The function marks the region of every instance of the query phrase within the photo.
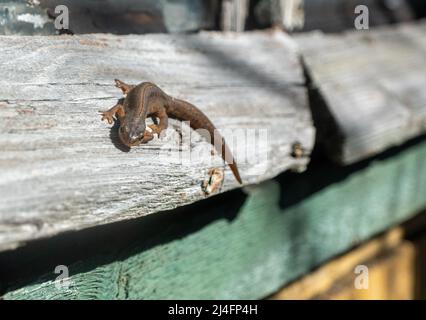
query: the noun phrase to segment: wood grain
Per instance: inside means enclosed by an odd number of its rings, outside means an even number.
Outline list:
[[[391,156],[373,161],[369,165],[345,167],[323,164],[299,174],[285,174],[276,179],[254,186],[245,187],[246,195],[238,190],[218,196],[222,199],[213,205],[211,199],[178,211],[152,215],[127,224],[117,223],[103,227],[103,232],[95,229],[72,233],[45,240],[43,245],[31,246],[0,255],[0,282],[5,289],[6,281],[21,281],[30,264],[36,270],[38,275],[9,287],[3,299],[259,299],[270,295],[290,282],[306,274],[335,256],[343,253],[376,235],[412,217],[426,206],[426,139]],[[57,274],[53,273],[55,265],[68,265],[72,284],[68,289],[55,287]],[[382,248],[390,247],[402,236],[397,233],[391,235]],[[366,250],[373,253],[380,245]],[[21,249],[31,255],[23,257]],[[17,259],[12,259],[14,253]]]
[[[179,128],[179,122],[173,122],[165,138],[153,140],[148,144],[124,153],[117,142],[117,131],[101,121],[97,111],[113,106],[121,96],[119,90],[113,86],[113,79],[118,78],[129,83],[152,81],[170,95],[192,102],[208,115],[223,134],[237,159],[244,184],[254,184],[273,177],[288,169],[303,170],[308,161],[315,134],[308,106],[304,80],[294,43],[283,33],[260,33],[235,34],[203,33],[189,36],[167,35],[125,36],[97,35],[48,37],[0,37],[0,151],[0,250],[13,248],[26,241],[63,232],[140,216],[177,207],[205,198],[201,188],[210,167],[225,167],[219,155],[209,158],[211,147],[193,131],[191,145],[183,143],[176,132],[187,132],[190,127]],[[238,186],[227,167],[222,192]],[[291,157],[294,142],[300,142],[305,150],[305,156],[298,158]],[[180,156],[191,149],[193,159],[182,163]],[[251,141],[248,129],[256,135]],[[236,135],[244,140],[235,140]]]
[[[313,104],[313,113],[317,115],[319,125],[325,121],[329,124],[324,126],[329,129],[333,121],[337,126],[336,131],[323,134],[321,138],[331,156],[343,164],[349,164],[373,155],[401,143],[426,131],[426,92],[424,88],[426,81],[426,21],[415,24],[408,24],[392,27],[373,29],[366,31],[355,31],[337,35],[327,35],[317,32],[297,36],[296,40],[300,47],[307,70],[312,80],[325,102],[327,112],[318,108],[319,104]]]

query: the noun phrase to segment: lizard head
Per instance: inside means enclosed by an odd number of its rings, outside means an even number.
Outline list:
[[[136,146],[142,143],[143,143],[144,139],[145,127],[145,122],[143,121],[139,121],[136,123],[132,122],[134,121],[128,121],[127,123],[126,119],[125,119],[123,124],[120,124],[119,131],[119,137],[122,142],[127,146],[129,147]]]

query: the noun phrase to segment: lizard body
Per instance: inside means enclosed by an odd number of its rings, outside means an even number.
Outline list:
[[[136,86],[127,84],[121,81],[116,79],[116,86],[121,89],[125,97],[109,110],[101,112],[102,116],[102,120],[106,120],[111,124],[115,115],[120,122],[119,133],[120,140],[128,147],[136,146],[142,143],[146,143],[154,138],[153,133],[157,133],[159,137],[161,132],[168,127],[168,117],[184,121],[188,121],[192,129],[203,129],[207,130],[210,136],[210,141],[221,156],[231,169],[237,181],[241,184],[242,182],[236,163],[230,151],[223,138],[208,117],[199,109],[195,106],[185,101],[171,97],[154,84],[149,82],[144,82]],[[146,130],[145,118],[150,117],[154,120],[154,124],[147,126],[152,129],[152,132]],[[158,117],[159,123],[156,122]]]

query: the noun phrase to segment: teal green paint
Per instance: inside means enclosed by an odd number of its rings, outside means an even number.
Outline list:
[[[158,237],[173,240],[145,249],[142,244],[135,244],[119,253],[111,251],[109,263],[104,261],[102,255],[69,266],[73,285],[67,290],[58,290],[48,279],[52,275],[46,275],[39,282],[8,293],[3,297],[7,299],[86,299],[90,298],[111,299],[150,299],[173,298],[178,299],[203,298],[208,299],[223,298],[252,299],[264,297],[325,261],[397,223],[407,219],[426,206],[426,140],[383,160],[377,160],[356,170],[327,166],[313,169],[309,172],[296,176],[280,178],[248,189],[249,194],[234,219],[217,219],[182,237],[170,237],[176,230],[173,226],[159,230]],[[204,219],[201,213],[182,224],[197,224],[197,219]],[[218,206],[217,211],[226,209],[226,205]]]

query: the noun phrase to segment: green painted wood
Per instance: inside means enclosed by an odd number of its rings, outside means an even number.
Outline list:
[[[57,289],[52,281],[56,277],[52,270],[33,283],[5,294],[4,299],[117,299],[203,298],[244,299],[262,298],[334,256],[386,229],[409,218],[426,206],[426,139],[373,160],[342,168],[331,164],[314,166],[302,174],[285,174],[277,179],[246,189],[248,195],[244,196],[239,190],[229,194],[233,202],[224,203],[220,197],[207,203],[210,211],[202,204],[191,208],[179,215],[164,215],[165,219],[159,225],[142,227],[134,240],[120,248],[107,251],[114,241],[105,241],[101,251],[105,252],[74,263],[69,266],[72,284],[68,289]],[[163,223],[173,216],[178,216],[179,220],[170,221],[169,225]],[[61,261],[53,259],[52,263]]]

